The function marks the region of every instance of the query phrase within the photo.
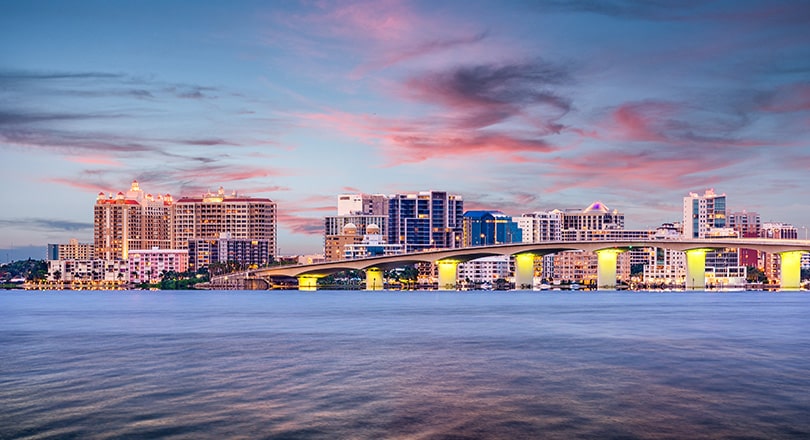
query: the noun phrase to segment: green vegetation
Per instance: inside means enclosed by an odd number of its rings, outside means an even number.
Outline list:
[[[17,278],[23,278],[27,281],[34,281],[47,278],[47,263],[43,260],[35,260],[28,258],[30,259],[16,261],[8,263],[0,267],[0,280],[8,281]]]

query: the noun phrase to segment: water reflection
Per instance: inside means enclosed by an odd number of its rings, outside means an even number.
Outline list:
[[[574,294],[375,294],[329,292],[308,295],[187,293],[164,296],[135,294],[1,294],[0,336],[0,438],[41,437],[121,438],[134,437],[214,438],[805,438],[810,437],[810,383],[810,332],[804,324],[809,307],[803,294],[708,296],[704,295]]]

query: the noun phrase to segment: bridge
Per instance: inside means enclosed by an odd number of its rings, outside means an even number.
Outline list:
[[[662,248],[684,252],[686,256],[686,276],[685,289],[690,290],[705,290],[705,261],[707,252],[730,248],[743,248],[781,255],[781,271],[780,286],[781,290],[797,290],[801,288],[801,255],[810,251],[810,240],[784,240],[737,238],[720,239],[658,239],[636,240],[553,241],[547,242],[506,244],[461,248],[442,249],[394,255],[321,263],[263,268],[213,278],[211,284],[242,283],[243,288],[269,288],[270,283],[265,280],[274,277],[297,277],[299,290],[315,290],[318,279],[340,271],[351,270],[363,270],[366,274],[366,290],[380,290],[384,288],[383,271],[418,263],[435,263],[438,267],[438,289],[443,290],[455,290],[457,286],[457,274],[458,264],[489,256],[515,256],[515,286],[532,286],[534,276],[534,257],[566,251],[591,251],[597,254],[598,267],[597,286],[598,290],[610,290],[616,288],[617,259],[619,254],[634,248]]]

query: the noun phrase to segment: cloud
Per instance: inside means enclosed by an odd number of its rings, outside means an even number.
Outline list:
[[[804,82],[802,83],[793,83],[780,86],[770,91],[762,93],[758,98],[759,103],[758,110],[770,113],[783,113],[802,112],[810,110],[810,83]]]
[[[49,230],[66,231],[71,232],[88,230],[93,228],[93,224],[88,222],[78,222],[60,219],[28,218],[20,219],[0,219],[0,226],[6,227],[19,228],[42,230]]]
[[[539,115],[533,119],[546,129],[555,121],[570,111],[572,107],[571,100],[558,94],[551,87],[572,83],[572,75],[568,69],[541,60],[529,63],[485,64],[458,67],[439,72],[431,72],[413,77],[405,82],[403,95],[424,103],[438,105],[457,114],[455,127],[471,129],[487,127],[517,116],[529,117],[534,111]]]
[[[442,39],[437,38],[422,42],[412,43],[407,47],[399,49],[392,49],[384,50],[380,56],[354,69],[350,76],[353,79],[358,79],[364,77],[371,71],[379,70],[383,69],[432,54],[444,52],[464,46],[475,44],[484,40],[487,36],[489,32],[481,32],[473,34],[459,37],[453,37]]]
[[[0,127],[7,126],[25,125],[43,123],[49,123],[63,121],[98,119],[120,118],[126,116],[122,114],[99,113],[95,114],[89,113],[66,113],[44,112],[36,112],[16,111],[0,110]]]
[[[631,148],[619,149],[602,149],[583,153],[570,157],[558,157],[546,160],[546,169],[542,170],[542,175],[554,183],[544,188],[545,194],[575,188],[603,188],[609,182],[610,186],[616,188],[643,188],[648,191],[661,190],[673,190],[713,186],[725,173],[729,173],[736,165],[757,160],[757,154],[732,155],[721,149],[703,149],[699,153],[686,151],[682,148],[651,147],[640,150]]]
[[[282,210],[280,209],[277,215],[279,225],[291,231],[295,234],[299,234],[315,236],[322,236],[324,232],[324,219],[321,217],[308,217],[291,214],[286,210]]]
[[[44,179],[44,181],[70,187],[95,193],[100,192],[108,192],[113,186],[109,182],[101,180],[89,181],[86,179],[78,180],[55,177]]]

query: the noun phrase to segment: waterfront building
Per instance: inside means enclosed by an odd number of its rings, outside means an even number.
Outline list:
[[[668,287],[679,287],[683,285],[686,277],[686,256],[684,252],[676,251],[664,248],[653,248],[651,253],[648,256],[648,260],[643,267],[643,281],[649,286],[653,286],[658,285]]]
[[[171,271],[179,273],[188,271],[188,250],[152,248],[148,250],[130,250],[128,257],[128,269],[130,277],[130,282],[135,283],[148,282],[152,283],[159,282],[162,278],[164,274]]]
[[[480,284],[485,283],[494,284],[496,280],[507,280],[513,277],[514,271],[514,264],[513,259],[508,256],[491,256],[474,260],[459,264],[458,269],[458,279],[465,283]]]
[[[188,253],[189,257],[188,270],[193,271],[208,267],[212,263],[236,262],[245,267],[255,268],[264,267],[273,261],[271,254],[271,245],[269,240],[245,239],[235,239],[228,233],[222,233],[217,240],[201,239],[188,239]]]
[[[402,194],[396,194],[389,197],[388,243],[403,245],[407,252],[436,248],[453,248],[461,246],[463,206],[463,198],[459,195],[450,194],[443,191],[429,191],[425,192]]]
[[[463,247],[480,246],[522,242],[521,230],[516,222],[512,221],[512,218],[499,211],[486,211],[479,210],[465,212],[462,219],[462,243]]]
[[[198,197],[184,197],[174,202],[172,228],[173,234],[172,241],[174,249],[187,249],[189,241],[202,239],[213,240],[219,239],[221,234],[228,234],[232,239],[268,241],[270,255],[269,262],[276,255],[277,243],[277,220],[276,203],[266,198],[255,198],[234,193],[227,195],[221,186],[217,193],[208,193]]]
[[[170,222],[173,199],[169,194],[155,196],[145,193],[141,190],[137,181],[133,181],[128,191],[107,196],[102,192],[97,195],[94,211],[94,250],[95,258],[105,260],[128,258],[129,249],[139,249],[156,247],[164,249],[171,248],[171,237]]]
[[[122,284],[128,282],[129,278],[128,263],[126,260],[102,260],[90,258],[83,259],[69,259],[47,260],[48,270],[48,275],[47,280],[55,285],[64,284],[58,287],[69,287],[70,284],[81,283],[85,284],[89,286],[91,282],[113,282]]]
[[[89,260],[94,258],[95,248],[94,243],[79,243],[77,239],[70,239],[68,244],[47,244],[47,260]]]

